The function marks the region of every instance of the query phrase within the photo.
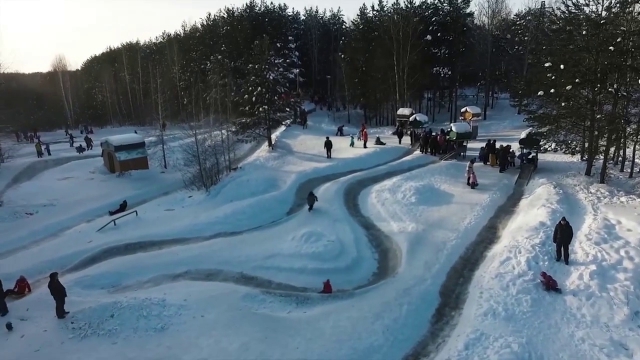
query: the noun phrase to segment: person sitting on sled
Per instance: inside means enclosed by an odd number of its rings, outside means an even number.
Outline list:
[[[109,211],[109,215],[112,216],[123,212],[126,211],[128,204],[126,200],[124,200],[119,206],[119,208],[113,211]]]
[[[540,280],[541,283],[544,287],[545,291],[551,291],[560,292],[557,281],[551,276],[546,273],[546,272],[542,271],[540,274],[541,279]]]
[[[13,289],[7,289],[5,292],[5,296],[21,296],[31,292],[31,287],[29,283],[25,277],[24,276],[20,276],[17,281],[16,281]]]
[[[332,286],[329,279],[328,279],[324,282],[323,283],[323,288],[321,292],[319,293],[324,294],[332,294]]]

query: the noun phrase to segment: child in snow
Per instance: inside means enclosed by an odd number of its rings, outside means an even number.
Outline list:
[[[318,200],[317,196],[311,191],[310,191],[307,197],[308,209],[309,213],[312,210],[314,205]]]
[[[516,162],[515,164],[516,156],[514,149],[513,151],[512,149],[508,156],[509,163],[509,167],[516,167]]]
[[[471,189],[473,189],[477,188],[478,184],[478,183],[475,171],[471,173],[470,185]]]
[[[540,278],[541,277],[540,281],[546,291],[550,291],[561,292],[561,290],[559,289],[557,281],[551,276],[546,273],[546,272],[542,271],[540,274]]]
[[[324,282],[323,283],[323,288],[321,292],[319,293],[324,294],[332,294],[332,286],[329,279],[328,279]]]
[[[354,140],[354,136],[352,135],[350,135],[350,144],[349,146],[353,148],[355,144]]]
[[[25,276],[20,276],[17,281],[16,281],[14,286],[13,289],[7,289],[4,294],[6,296],[21,296],[26,295],[26,294],[31,292],[31,287]]]

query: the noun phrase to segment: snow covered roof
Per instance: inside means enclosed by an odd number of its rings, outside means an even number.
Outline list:
[[[533,128],[528,128],[528,129],[522,132],[520,136],[520,139],[526,138],[529,134],[533,132]]]
[[[145,139],[141,136],[137,134],[123,134],[121,135],[116,135],[103,138],[100,142],[107,142],[114,146],[118,146],[134,144],[141,143],[145,142]]]
[[[413,109],[409,108],[401,108],[397,110],[397,115],[410,116],[414,115],[415,113]]]
[[[418,120],[419,121],[425,123],[429,121],[428,116],[421,113],[417,113],[410,118],[410,121]]]
[[[482,111],[479,107],[475,106],[467,106],[463,108],[462,107],[461,112],[469,112],[473,114],[481,114],[482,112]]]
[[[457,133],[468,133],[472,132],[472,128],[466,123],[452,123],[451,126],[451,130]]]

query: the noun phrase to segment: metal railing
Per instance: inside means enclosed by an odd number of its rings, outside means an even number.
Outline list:
[[[136,210],[134,210],[130,212],[113,219],[106,223],[106,224],[96,231],[97,232],[98,232],[106,227],[110,224],[113,223],[115,227],[117,225],[116,222],[116,221],[120,219],[135,213],[136,217],[138,216],[138,211]]]

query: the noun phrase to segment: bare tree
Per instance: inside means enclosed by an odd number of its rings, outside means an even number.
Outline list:
[[[56,72],[58,75],[62,98],[64,103],[66,115],[69,124],[72,128],[74,126],[73,103],[70,90],[69,71],[69,67],[68,62],[66,58],[63,54],[57,54],[54,58],[51,64],[51,71]]]
[[[183,179],[186,188],[192,190],[203,190],[207,192],[220,181],[225,172],[224,170],[225,166],[220,143],[215,140],[214,134],[202,128],[201,123],[187,123],[184,131],[184,135],[188,140],[182,144],[180,153],[181,157],[181,165],[180,169]]]

